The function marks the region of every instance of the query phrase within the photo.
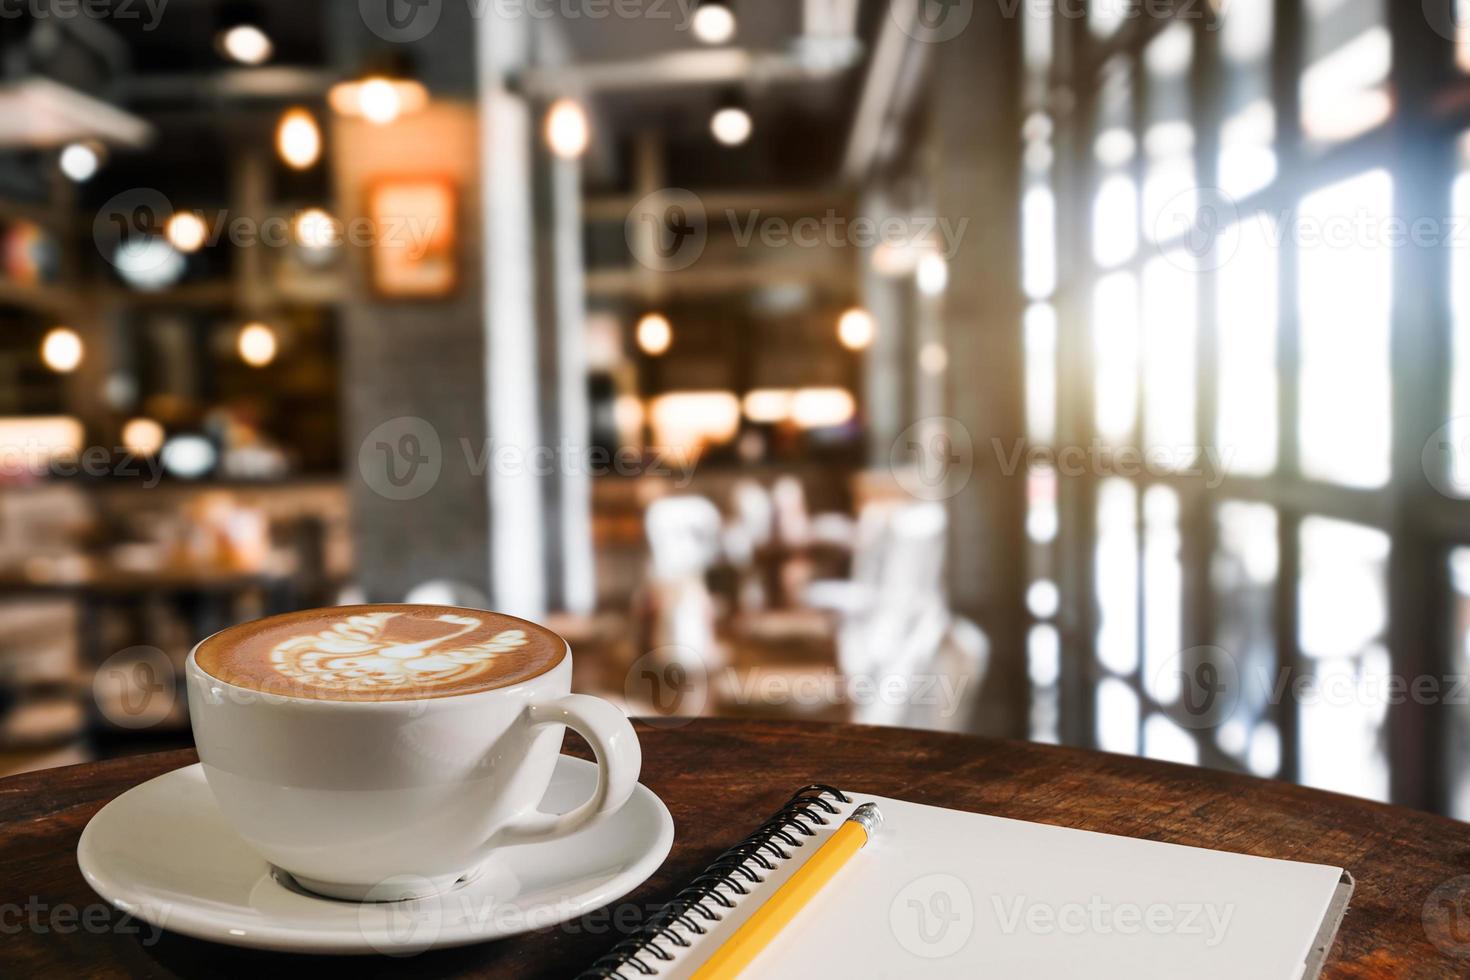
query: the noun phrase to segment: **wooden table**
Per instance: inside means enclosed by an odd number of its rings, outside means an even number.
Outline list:
[[[640,727],[645,756],[643,781],[669,805],[678,831],[671,856],[653,878],[623,901],[645,912],[653,909],[805,782],[824,781],[851,789],[1011,817],[1165,841],[1344,866],[1357,877],[1357,890],[1324,975],[1331,977],[1470,977],[1470,876],[1470,831],[1470,824],[1279,783],[1125,757],[1046,746],[878,728],[772,722],[700,720],[678,727]],[[81,829],[105,802],[139,782],[195,761],[193,751],[178,751],[29,774],[0,783],[0,976],[196,977],[273,976],[298,970],[312,974],[570,978],[620,938],[607,915],[592,914],[574,923],[503,941],[400,959],[296,957],[232,949],[167,933],[148,946],[144,935],[119,933],[79,874],[74,854]],[[38,908],[44,925],[59,908],[71,907],[73,930],[30,928],[18,906]],[[78,928],[89,914],[102,927]]]

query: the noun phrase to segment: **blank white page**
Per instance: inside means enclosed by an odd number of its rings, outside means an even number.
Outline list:
[[[949,977],[1034,980],[1157,978],[1164,980],[1298,980],[1341,877],[1339,868],[1247,856],[980,815],[851,793],[856,804],[876,801],[886,821],[882,829],[749,967],[746,977],[773,978],[855,977],[870,978]],[[687,976],[800,862],[792,859],[760,885],[662,976]],[[836,829],[834,820],[817,841]]]

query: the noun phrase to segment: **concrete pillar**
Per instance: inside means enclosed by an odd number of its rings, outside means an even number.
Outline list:
[[[343,267],[346,286],[341,307],[341,344],[345,466],[348,478],[359,580],[370,601],[401,601],[415,584],[447,578],[485,594],[490,584],[485,557],[490,533],[483,474],[475,472],[486,442],[484,361],[478,209],[479,174],[475,112],[469,105],[435,102],[427,109],[381,127],[359,120],[335,120],[329,144],[344,228],[361,227],[366,202],[375,180],[421,175],[450,178],[459,200],[456,236],[461,283],[449,297],[430,300],[393,299],[376,294],[369,275],[369,255],[351,233]]]
[[[902,292],[893,282],[873,270],[871,249],[860,254],[861,303],[873,316],[877,325],[877,332],[873,342],[866,352],[863,363],[864,402],[868,435],[868,459],[871,466],[882,468],[889,466],[890,453],[896,440],[907,425],[907,407],[904,403],[905,337],[906,315]],[[870,191],[862,201],[858,212],[879,224],[891,214],[891,207],[881,191]]]
[[[492,5],[476,19],[476,45],[479,67],[480,179],[484,194],[480,217],[486,238],[482,259],[485,356],[484,367],[485,409],[493,456],[486,473],[492,535],[489,573],[493,605],[500,611],[532,618],[543,615],[548,604],[542,480],[535,473],[548,457],[539,421],[538,348],[534,265],[532,141],[537,136],[528,101],[508,86],[511,75],[524,64],[529,45],[526,19],[501,13]]]
[[[594,611],[596,600],[591,517],[591,476],[587,465],[591,426],[586,355],[586,309],[582,244],[581,167],[579,161],[559,159],[537,146],[537,227],[540,239],[538,289],[541,324],[541,383],[546,394],[542,399],[541,423],[556,451],[556,467],[545,479],[545,497],[548,507],[547,534],[550,608],[584,614]]]
[[[937,214],[956,227],[965,221],[942,306],[943,337],[948,350],[947,393],[949,413],[962,425],[975,461],[970,479],[949,500],[950,540],[948,577],[951,601],[958,611],[980,623],[991,641],[992,659],[980,717],[986,733],[1024,737],[1027,696],[1024,641],[1024,566],[1025,467],[1007,475],[997,445],[1009,446],[1024,435],[1024,409],[1019,200],[1021,188],[1019,19],[1004,17],[999,7],[976,4],[972,21],[955,37],[936,43],[931,133],[935,144],[935,202]]]

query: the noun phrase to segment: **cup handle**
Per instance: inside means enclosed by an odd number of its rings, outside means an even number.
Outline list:
[[[536,811],[504,828],[493,840],[495,846],[530,843],[558,838],[572,833],[594,820],[617,811],[628,801],[636,785],[641,769],[641,747],[631,723],[621,711],[605,700],[587,695],[571,694],[530,706],[526,711],[532,728],[555,724],[568,726],[582,736],[594,751],[598,768],[597,786],[588,800],[566,814],[557,815]]]

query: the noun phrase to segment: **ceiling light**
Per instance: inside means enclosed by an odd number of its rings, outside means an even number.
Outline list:
[[[916,270],[920,255],[920,250],[913,241],[891,242],[880,242],[872,249],[870,261],[873,271],[882,277],[895,278],[909,275]]]
[[[152,457],[162,448],[165,438],[165,431],[159,423],[150,418],[138,417],[131,420],[124,425],[121,435],[122,444],[129,452],[137,456]]]
[[[162,236],[151,235],[146,237],[132,238],[119,243],[113,254],[112,262],[121,278],[135,289],[147,291],[158,290],[172,285],[181,278],[186,268],[186,261],[183,255]]]
[[[308,208],[298,213],[293,220],[293,235],[298,245],[306,249],[318,251],[334,247],[340,243],[341,230],[335,218],[328,212],[320,208]]]
[[[202,218],[193,211],[180,211],[171,215],[165,226],[165,236],[169,244],[182,253],[190,254],[199,250],[206,241],[208,230]]]
[[[783,389],[755,389],[748,392],[742,401],[743,414],[751,422],[757,424],[775,424],[786,420],[791,416],[793,391]]]
[[[642,430],[646,415],[643,403],[635,394],[620,394],[614,399],[613,414],[616,428],[626,444],[637,443],[642,440]]]
[[[658,313],[649,313],[641,318],[636,327],[636,338],[640,349],[650,356],[660,356],[668,350],[672,342],[672,328],[668,319]]]
[[[313,115],[304,108],[293,108],[283,114],[278,124],[276,136],[277,149],[283,161],[290,167],[300,170],[307,169],[316,163],[320,157],[322,146],[321,131]]]
[[[78,183],[85,182],[95,175],[101,164],[101,156],[99,150],[94,144],[77,142],[69,144],[59,154],[59,165],[62,172],[69,179]]]
[[[846,389],[834,387],[814,387],[799,389],[793,394],[791,404],[791,419],[801,429],[829,428],[845,424],[852,419],[856,412],[855,399]]]
[[[73,329],[62,326],[51,329],[43,339],[41,349],[42,358],[47,367],[58,373],[69,373],[78,367],[84,356],[84,345],[79,335]]]
[[[548,111],[545,124],[545,136],[552,153],[563,159],[577,159],[584,153],[590,141],[590,129],[587,114],[578,102],[569,98],[555,100]]]
[[[239,63],[252,66],[260,65],[267,61],[273,53],[273,43],[260,27],[253,24],[239,24],[223,30],[219,37],[220,48],[227,57]]]
[[[933,297],[943,294],[948,282],[948,264],[940,254],[929,253],[919,260],[915,271],[917,288],[925,295]]]
[[[80,421],[70,416],[0,416],[0,446],[6,447],[6,458],[0,472],[8,476],[18,476],[27,474],[44,475],[54,461],[77,461],[85,445],[85,429]]]
[[[237,349],[242,361],[253,367],[265,367],[275,359],[278,347],[276,335],[270,327],[262,323],[251,323],[242,328],[237,339]]]
[[[386,125],[400,116],[421,110],[429,103],[427,89],[417,81],[374,75],[361,80],[338,83],[329,91],[329,103],[338,114],[353,117],[360,117],[378,125]]]
[[[696,450],[706,445],[727,443],[739,433],[741,412],[740,401],[731,391],[680,391],[657,396],[650,403],[649,416],[654,442],[658,446]]]
[[[747,110],[738,106],[726,106],[717,110],[711,118],[710,129],[716,140],[724,145],[731,146],[742,144],[749,138],[753,128],[751,116]]]
[[[936,376],[942,374],[948,366],[949,360],[948,354],[944,345],[936,341],[929,341],[922,346],[919,352],[918,360],[920,368],[925,374]]]
[[[164,469],[173,476],[185,479],[198,479],[214,468],[219,456],[213,443],[203,436],[196,434],[181,434],[168,439],[163,445],[161,458]]]
[[[691,28],[696,38],[704,44],[717,45],[728,43],[734,36],[736,29],[736,20],[733,12],[727,4],[716,0],[710,0],[700,4],[694,13]]]
[[[876,335],[876,322],[869,312],[861,308],[853,308],[844,312],[840,317],[837,331],[839,340],[845,348],[856,351],[865,349],[871,344]]]
[[[402,100],[396,88],[391,81],[383,78],[372,78],[363,82],[358,92],[359,106],[362,116],[372,123],[380,125],[386,124],[396,119],[402,110]]]

